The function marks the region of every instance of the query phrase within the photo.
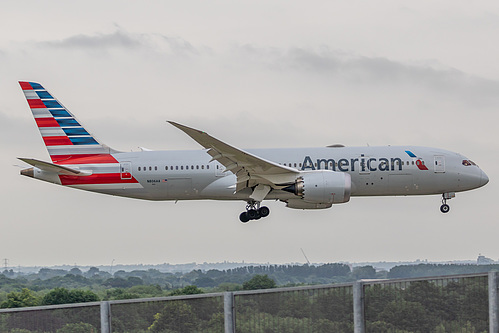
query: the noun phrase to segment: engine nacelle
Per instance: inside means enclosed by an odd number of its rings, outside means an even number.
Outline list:
[[[294,198],[291,205],[287,205],[291,208],[302,208],[297,206],[303,206],[309,208],[327,208],[334,204],[347,202],[350,200],[351,188],[351,178],[348,173],[338,172],[327,170],[322,170],[318,171],[306,171],[302,172],[293,185],[287,187],[282,190],[293,193],[303,201],[303,205],[298,204]]]

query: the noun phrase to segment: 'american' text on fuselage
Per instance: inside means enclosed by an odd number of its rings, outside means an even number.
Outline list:
[[[319,170],[323,169],[343,172],[356,171],[356,166],[360,167],[359,171],[364,172],[387,171],[394,171],[397,166],[399,171],[403,169],[403,163],[401,158],[383,158],[365,157],[346,159],[348,158],[340,158],[337,162],[333,159],[317,159],[315,164],[310,156],[305,156],[303,161],[301,170]]]

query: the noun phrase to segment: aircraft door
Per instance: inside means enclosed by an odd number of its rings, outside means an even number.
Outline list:
[[[445,171],[445,157],[443,156],[434,155],[434,172],[437,173],[444,173]]]
[[[121,162],[120,165],[120,176],[122,180],[130,179],[132,178],[131,167],[131,162]]]

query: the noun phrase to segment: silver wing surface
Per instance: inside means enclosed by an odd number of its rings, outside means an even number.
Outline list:
[[[184,132],[206,149],[208,154],[215,160],[222,164],[225,168],[225,172],[231,172],[237,177],[236,192],[246,188],[254,188],[252,198],[257,201],[261,201],[271,189],[281,189],[294,183],[299,174],[299,171],[262,158],[228,144],[217,139],[202,131],[170,121],[168,122]]]

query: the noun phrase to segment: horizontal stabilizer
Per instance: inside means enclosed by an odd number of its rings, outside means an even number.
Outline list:
[[[85,176],[89,175],[91,173],[74,169],[72,168],[62,166],[34,159],[24,158],[18,158],[18,159],[35,167],[44,171],[61,174],[62,175]]]

